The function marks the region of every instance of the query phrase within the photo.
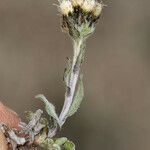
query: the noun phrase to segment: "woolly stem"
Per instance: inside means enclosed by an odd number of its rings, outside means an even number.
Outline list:
[[[67,115],[70,109],[71,105],[73,101],[74,96],[76,87],[78,81],[80,70],[80,66],[81,62],[77,62],[80,61],[78,58],[80,54],[81,50],[81,47],[83,43],[83,39],[81,38],[77,40],[74,40],[73,47],[74,45],[74,50],[73,61],[72,63],[70,76],[67,89],[66,90],[65,99],[63,107],[59,117],[61,123],[61,127],[64,124],[67,118]],[[77,67],[76,64],[77,64],[79,63],[79,64]]]

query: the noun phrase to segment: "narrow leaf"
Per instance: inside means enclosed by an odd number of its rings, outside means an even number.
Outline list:
[[[76,65],[75,63],[75,68],[79,68],[83,62],[84,60],[85,54],[85,50],[86,46],[84,42],[84,40],[82,44],[80,47],[80,52],[77,58]]]
[[[82,77],[80,77],[78,88],[74,97],[74,99],[68,114],[68,116],[70,116],[74,115],[74,114],[79,108],[84,96],[84,89],[83,84]]]
[[[81,48],[81,51],[79,57],[80,60],[78,60],[82,63],[83,63],[85,55],[85,51],[86,45],[84,41],[83,42],[80,48]]]
[[[66,85],[67,86],[68,86],[69,78],[70,80],[71,67],[71,60],[68,58],[67,64],[64,72],[64,81]]]
[[[59,125],[59,119],[57,115],[55,110],[55,106],[47,100],[45,96],[41,94],[38,95],[34,98],[37,98],[44,102],[45,106],[45,109],[48,114],[56,120]]]

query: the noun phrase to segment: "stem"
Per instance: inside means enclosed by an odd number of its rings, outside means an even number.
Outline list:
[[[64,104],[61,112],[59,117],[61,125],[62,126],[65,122],[67,118],[67,115],[70,109],[71,105],[73,101],[74,96],[77,83],[80,71],[80,64],[77,68],[76,66],[78,59],[79,54],[80,56],[81,47],[83,43],[83,39],[81,38],[78,40],[74,40],[74,51],[73,60],[71,68],[70,78],[68,82],[68,86],[66,91]]]

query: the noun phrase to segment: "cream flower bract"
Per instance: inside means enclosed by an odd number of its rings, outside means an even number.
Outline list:
[[[72,3],[74,7],[79,6],[81,6],[83,4],[84,0],[72,0]]]
[[[100,16],[101,13],[104,6],[104,4],[103,3],[99,3],[97,1],[93,10],[94,17],[95,16],[97,17]]]
[[[96,1],[94,0],[84,0],[84,2],[82,6],[81,6],[83,10],[88,12],[92,11],[95,5]]]
[[[60,11],[63,15],[67,15],[72,12],[73,12],[73,8],[72,4],[70,0],[63,0],[60,4]]]

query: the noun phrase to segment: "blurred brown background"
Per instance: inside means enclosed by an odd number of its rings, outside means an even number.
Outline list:
[[[97,27],[96,33],[88,40],[87,47],[86,60],[83,68],[84,72],[85,96],[81,109],[76,115],[68,120],[60,134],[69,138],[75,142],[78,150],[150,150],[150,59],[150,5],[150,0],[108,0],[104,3],[108,5],[104,10],[100,21]],[[59,26],[60,21],[56,7],[51,5],[57,1],[43,0],[0,0],[0,100],[16,111],[22,116],[25,110],[35,110],[38,108],[43,108],[43,104],[40,101],[33,99],[36,94],[42,93],[52,102],[57,106],[57,110],[59,113],[63,103],[64,97],[64,86],[62,80],[66,57],[72,55],[72,46],[68,37],[62,33]]]

